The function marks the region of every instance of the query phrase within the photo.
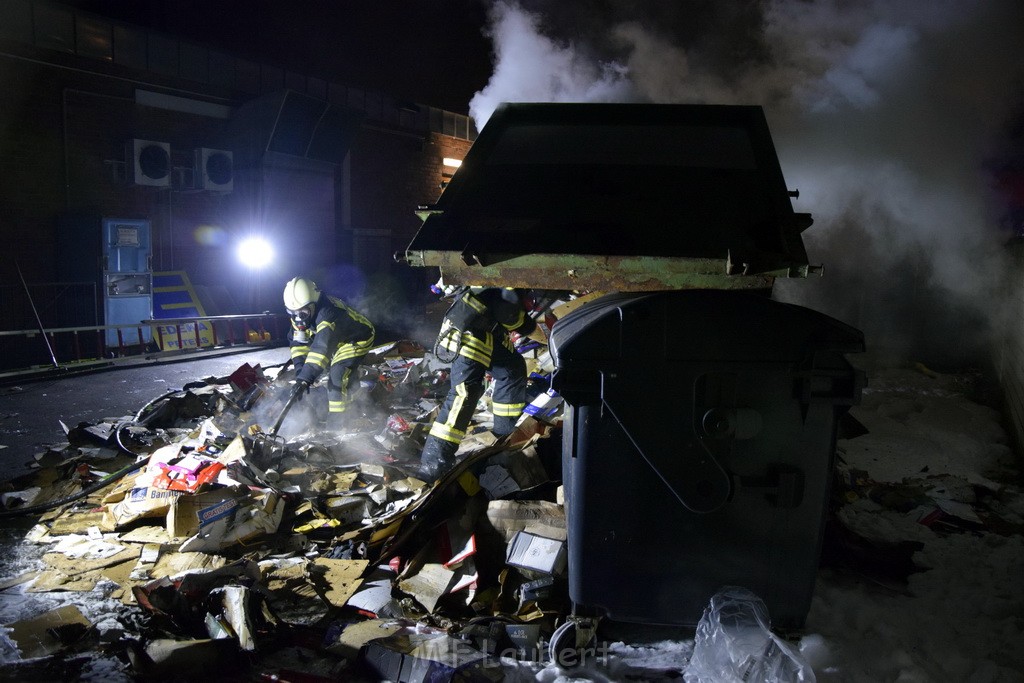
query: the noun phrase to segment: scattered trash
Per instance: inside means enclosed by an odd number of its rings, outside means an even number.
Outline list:
[[[550,388],[550,357],[542,345],[523,354],[531,368],[531,407],[512,435],[499,440],[488,432],[488,403],[485,397],[458,453],[459,467],[438,482],[420,479],[418,453],[449,382],[444,364],[415,344],[401,342],[373,350],[363,367],[358,417],[346,431],[331,431],[309,401],[289,408],[273,368],[244,365],[228,378],[212,378],[151,401],[136,417],[74,427],[65,450],[51,449],[31,476],[12,483],[1,499],[6,510],[38,509],[39,521],[22,536],[37,552],[38,563],[0,581],[0,590],[46,595],[101,593],[127,610],[115,618],[125,635],[104,646],[136,676],[198,676],[223,665],[260,674],[264,680],[327,680],[361,675],[399,680],[499,681],[510,662],[539,668],[551,661],[569,667],[592,646],[597,620],[573,618],[568,583],[568,536],[561,484],[562,400]],[[839,468],[833,490],[837,500],[867,498],[912,514],[939,512],[929,523],[948,529],[990,523],[977,483],[923,476],[900,486],[873,483],[865,473]],[[687,675],[724,678],[737,667],[770,675],[809,674],[755,608],[742,633],[757,638],[750,660],[716,649],[733,626],[740,595],[728,594],[714,600]],[[70,606],[7,624],[6,661],[92,648],[91,622]],[[905,561],[904,573],[921,570],[910,563],[913,548],[884,548],[849,533],[836,518],[827,535],[826,552],[837,549],[844,560]],[[74,500],[67,499],[99,483],[99,487]]]
[[[558,439],[542,444],[561,426],[554,412],[525,417],[516,433],[500,442],[486,431],[490,416],[485,400],[460,454],[460,471],[436,483],[419,478],[419,452],[439,403],[447,396],[447,368],[415,344],[402,342],[373,350],[362,370],[363,394],[356,404],[359,415],[345,432],[332,431],[310,407],[283,402],[275,369],[244,364],[227,378],[210,378],[152,400],[137,415],[68,429],[69,445],[37,462],[37,473],[3,495],[8,509],[48,505],[24,539],[40,548],[41,568],[5,580],[3,586],[41,593],[103,591],[137,613],[121,646],[121,660],[139,676],[197,675],[210,666],[266,661],[302,628],[310,657],[339,657],[350,666],[392,674],[399,680],[500,680],[501,663],[454,635],[472,618],[508,608],[492,630],[508,652],[536,658],[553,626],[537,605],[564,599],[564,586],[535,582],[520,589],[533,575],[525,558],[519,571],[504,565],[505,548],[518,531],[537,547],[548,542],[563,547],[550,571],[564,571],[564,515],[554,497],[558,481],[539,451],[558,452]],[[12,639],[12,652],[50,654],[68,645],[64,640],[26,646]],[[104,471],[127,471],[77,500],[63,501],[106,475],[96,469],[102,461]],[[88,625],[77,612],[55,611],[48,618]],[[27,619],[11,626],[15,635],[47,628]]]

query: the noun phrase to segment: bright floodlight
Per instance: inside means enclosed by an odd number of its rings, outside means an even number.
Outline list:
[[[268,265],[273,260],[273,251],[269,243],[260,238],[249,238],[242,241],[238,246],[237,255],[240,261],[250,268],[259,269]]]

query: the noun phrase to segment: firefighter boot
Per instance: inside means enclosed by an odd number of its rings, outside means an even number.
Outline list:
[[[444,474],[454,467],[456,463],[455,453],[459,445],[434,437],[428,437],[421,455],[420,471],[425,481],[434,481],[441,478]]]
[[[517,421],[519,416],[514,417],[504,416],[494,416],[493,425],[491,431],[496,437],[501,438],[507,436],[515,431]]]

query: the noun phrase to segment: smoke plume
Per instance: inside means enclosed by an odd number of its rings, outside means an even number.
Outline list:
[[[776,281],[776,297],[813,307],[864,330],[869,346],[897,347],[924,361],[961,362],[983,349],[996,325],[1005,278],[1006,240],[1014,236],[999,227],[1004,201],[994,190],[990,167],[1011,155],[1024,156],[1020,138],[1008,138],[1009,125],[1022,117],[1024,5],[1010,0],[976,3],[947,0],[916,4],[893,0],[765,0],[761,2],[575,0],[568,3],[555,0],[500,0],[491,7],[489,31],[494,47],[494,72],[486,87],[473,97],[469,110],[480,128],[501,101],[757,104],[764,107],[788,185],[801,191],[794,210],[811,213],[816,222],[803,236],[812,262],[825,265],[822,279]]]

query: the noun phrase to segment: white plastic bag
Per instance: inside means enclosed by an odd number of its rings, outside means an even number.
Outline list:
[[[812,669],[789,644],[772,633],[766,606],[760,598],[748,589],[734,586],[726,586],[719,590],[711,599],[696,629],[694,651],[684,675],[685,683],[812,683],[816,680]]]

